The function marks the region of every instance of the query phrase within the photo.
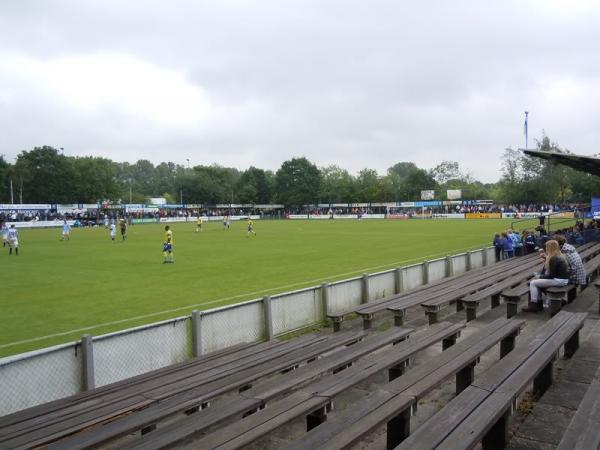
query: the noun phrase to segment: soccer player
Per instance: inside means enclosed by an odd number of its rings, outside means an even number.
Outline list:
[[[249,237],[251,233],[256,236],[256,233],[253,228],[253,222],[250,217],[248,217],[247,222],[247,238]]]
[[[62,235],[60,240],[62,241],[66,239],[66,240],[70,240],[70,234],[71,228],[66,219],[63,223]]]
[[[196,233],[201,232],[202,232],[202,219],[200,213],[198,213],[198,215],[196,223]]]
[[[116,225],[113,223],[111,223],[110,226],[110,237],[112,241],[114,241],[116,236]]]
[[[127,222],[124,220],[126,219],[120,219],[120,228],[122,239],[122,241],[125,241],[127,236]]]
[[[9,254],[12,254],[13,248],[15,249],[15,255],[18,256],[18,249],[19,245],[18,238],[18,231],[13,223],[10,228],[8,234],[9,250]]]
[[[164,257],[163,264],[170,263],[174,263],[173,254],[173,235],[168,224],[165,227],[165,239],[163,245],[163,255]]]
[[[228,214],[225,214],[223,217],[223,229],[224,231],[229,229],[230,227],[230,219]]]
[[[5,221],[2,225],[2,233],[3,247],[5,247],[10,244],[9,243],[8,239],[9,231],[8,225],[7,225]]]

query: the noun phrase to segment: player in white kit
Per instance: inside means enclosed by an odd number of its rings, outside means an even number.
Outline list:
[[[18,231],[14,224],[10,227],[8,234],[9,250],[9,254],[13,254],[13,247],[15,250],[15,255],[18,256],[19,245],[18,236]]]
[[[8,239],[9,229],[7,224],[3,222],[1,231],[2,233],[3,247],[5,247],[9,245]]]
[[[62,232],[61,241],[65,240],[70,240],[70,234],[71,228],[67,221],[65,220],[64,220]]]

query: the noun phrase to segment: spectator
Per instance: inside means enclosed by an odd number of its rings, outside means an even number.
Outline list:
[[[548,306],[545,301],[543,305],[540,300],[541,290],[556,286],[564,286],[568,284],[569,280],[569,272],[566,258],[561,254],[559,245],[556,240],[549,240],[546,244],[546,258],[544,266],[544,274],[530,281],[530,299],[527,307],[522,308],[522,312],[536,312]]]
[[[499,262],[502,258],[503,243],[501,238],[499,234],[495,234],[493,240],[493,245],[495,250],[495,254],[496,262]]]
[[[523,237],[524,247],[526,254],[530,254],[534,252],[537,245],[536,238],[534,234],[529,232],[525,230],[523,233]]]
[[[510,229],[507,233],[509,238],[513,241],[514,253],[517,256],[522,256],[523,252],[523,244],[521,240],[520,235],[516,232],[514,230]]]
[[[580,256],[573,245],[567,243],[565,237],[561,235],[557,235],[555,238],[559,245],[562,253],[565,257],[568,263],[570,284],[585,286],[587,283],[587,276],[584,265]]]
[[[514,248],[513,239],[509,238],[506,232],[503,232],[502,235],[503,253],[505,259],[514,257]]]

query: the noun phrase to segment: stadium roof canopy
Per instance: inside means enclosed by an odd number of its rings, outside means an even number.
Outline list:
[[[553,152],[542,151],[538,150],[520,149],[526,154],[532,156],[541,158],[560,164],[568,166],[580,171],[600,176],[600,158],[570,154]]]

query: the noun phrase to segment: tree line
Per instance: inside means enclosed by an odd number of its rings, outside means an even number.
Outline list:
[[[282,163],[281,167],[275,172],[254,167],[242,170],[216,165],[198,165],[190,168],[170,162],[163,162],[157,165],[142,159],[134,163],[116,162],[106,158],[89,156],[81,157],[66,156],[53,147],[44,146],[21,152],[13,165],[0,156],[0,203],[10,203],[12,194],[14,203],[92,203],[103,200],[120,201],[126,203],[146,203],[150,197],[165,197],[169,203],[227,204],[234,203],[301,205],[320,203],[382,202],[419,200],[421,190],[436,190],[436,199],[445,199],[447,189],[462,189],[463,199],[491,199],[503,203],[547,203],[588,202],[591,196],[600,194],[600,181],[598,177],[587,175],[564,166],[558,166],[544,160],[532,158],[510,148],[505,151],[502,163],[502,178],[496,183],[482,184],[453,161],[443,161],[431,170],[420,168],[411,162],[399,162],[388,168],[385,176],[372,169],[365,168],[355,175],[336,165],[319,167],[304,157],[293,158]],[[566,152],[544,136],[537,146],[541,150]]]

